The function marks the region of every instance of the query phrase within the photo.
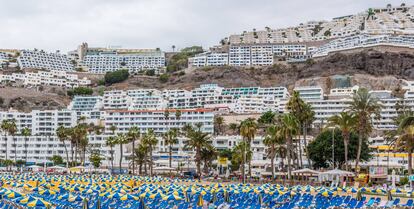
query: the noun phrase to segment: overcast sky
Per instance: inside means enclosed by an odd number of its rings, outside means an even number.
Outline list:
[[[274,28],[293,26],[311,20],[328,20],[334,17],[358,13],[370,7],[385,7],[388,3],[399,5],[404,1],[390,0],[249,0],[0,0],[0,48],[34,49],[32,48],[44,49],[48,51],[61,50],[65,52],[74,49],[82,42],[88,42],[90,46],[121,46],[125,48],[160,48],[167,51],[171,50],[171,45],[175,45],[180,48],[193,45],[201,45],[206,48],[219,42],[221,38],[255,28],[259,30],[267,26]],[[412,0],[405,2],[412,5]]]

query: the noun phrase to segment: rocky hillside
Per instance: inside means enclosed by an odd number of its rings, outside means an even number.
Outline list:
[[[332,80],[333,76],[341,75],[344,77],[349,77],[351,85],[359,85],[377,89],[387,88],[395,84],[398,79],[406,79],[410,80],[414,79],[414,54],[406,52],[393,53],[391,52],[381,52],[373,50],[367,50],[352,54],[334,54],[322,60],[314,61],[313,60],[303,64],[297,64],[289,65],[277,64],[269,67],[255,68],[219,67],[218,68],[206,67],[188,72],[184,75],[177,74],[171,76],[168,82],[162,83],[156,78],[140,77],[133,77],[122,83],[114,85],[110,88],[122,89],[139,87],[146,88],[185,88],[190,89],[204,83],[216,83],[226,87],[251,86],[286,86],[291,87],[295,84],[313,84],[312,81],[324,86],[331,87],[336,85],[332,81],[330,86],[328,80]],[[365,79],[364,75],[368,75],[369,79]]]
[[[395,90],[402,84],[400,79],[414,80],[414,54],[407,52],[382,52],[371,49],[350,54],[344,54],[338,53],[316,61],[310,59],[307,63],[290,65],[282,64],[277,64],[268,67],[254,68],[220,67],[208,67],[191,70],[187,69],[184,73],[179,73],[171,74],[167,82],[161,82],[158,77],[142,76],[134,76],[123,82],[105,88],[108,89],[154,88],[156,89],[175,88],[179,88],[190,89],[206,83],[215,83],[225,87],[256,86],[287,86],[290,90],[295,85],[321,85],[327,92],[330,88],[354,85],[359,85],[371,89],[380,90],[384,89]],[[39,91],[32,89],[26,89],[6,87],[7,88],[0,88],[0,109],[6,109],[11,107],[19,110],[42,109],[59,108],[64,107],[68,104],[70,100],[63,91],[52,88],[43,91]],[[89,78],[96,81],[103,77],[94,75]]]

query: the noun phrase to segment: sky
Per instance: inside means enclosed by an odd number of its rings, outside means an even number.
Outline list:
[[[249,31],[255,28],[259,31],[267,26],[274,28],[280,28],[297,25],[300,23],[312,20],[329,20],[335,17],[353,14],[364,11],[371,7],[384,7],[389,3],[393,5],[399,5],[405,1],[388,0],[259,0],[0,0],[0,49],[31,49],[35,48],[50,51],[60,50],[64,52],[75,49],[81,42],[87,42],[92,47],[120,46],[124,48],[160,48],[165,51],[170,51],[173,44],[179,49],[187,46],[200,45],[206,48],[218,44],[221,39],[232,34],[238,34],[245,30]],[[404,2],[410,5],[414,4],[413,0]]]

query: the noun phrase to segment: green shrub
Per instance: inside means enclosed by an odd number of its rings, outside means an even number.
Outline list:
[[[75,88],[67,91],[67,95],[71,97],[78,95],[92,95],[93,93],[93,89],[86,87],[77,87]]]
[[[106,86],[107,85],[112,85],[112,84],[121,82],[125,80],[129,77],[129,73],[128,70],[124,69],[122,70],[120,70],[112,72],[108,72],[106,73],[104,78]]]
[[[150,76],[154,76],[155,74],[155,70],[146,70],[145,73],[145,75]]]
[[[169,75],[165,73],[159,76],[159,80],[163,83],[166,83],[169,79]]]
[[[404,176],[405,177],[401,177],[400,180],[400,185],[405,185],[409,183],[409,181],[408,177]]]

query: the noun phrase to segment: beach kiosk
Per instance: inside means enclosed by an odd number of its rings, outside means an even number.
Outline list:
[[[334,169],[324,172],[320,173],[318,176],[319,181],[322,183],[331,182],[331,186],[335,186],[336,187],[340,185],[340,183],[346,182],[346,179],[355,175],[353,172],[350,172],[338,169]]]

